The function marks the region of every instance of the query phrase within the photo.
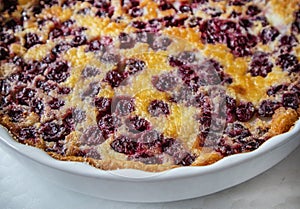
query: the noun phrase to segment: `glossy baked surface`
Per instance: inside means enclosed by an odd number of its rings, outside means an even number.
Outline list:
[[[300,72],[299,53],[300,14],[298,1],[281,2],[273,0],[263,4],[258,1],[204,1],[181,1],[43,1],[32,3],[24,1],[5,3],[1,12],[0,57],[1,62],[0,75],[0,106],[1,124],[8,128],[17,141],[43,149],[55,158],[62,160],[85,161],[100,169],[133,168],[150,171],[159,171],[181,166],[197,166],[211,164],[226,156],[254,150],[271,137],[288,131],[299,117]]]

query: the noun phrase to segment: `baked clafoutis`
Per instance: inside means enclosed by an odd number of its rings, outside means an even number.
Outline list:
[[[0,122],[18,142],[39,148],[57,160],[85,162],[99,169],[108,170],[128,168],[156,172],[184,166],[203,166],[211,164],[229,155],[253,151],[272,137],[286,132],[293,128],[300,115],[300,4],[299,0],[97,0],[78,1],[69,0],[2,0],[0,20]]]

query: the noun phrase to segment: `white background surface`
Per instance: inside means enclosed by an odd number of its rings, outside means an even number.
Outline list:
[[[207,196],[194,199],[167,203],[145,204],[137,203],[139,204],[117,202],[95,198],[70,191],[56,186],[46,181],[26,169],[15,159],[4,152],[0,146],[0,209],[190,209],[274,209],[300,209],[300,146],[287,158],[277,165],[266,172],[242,184],[218,193]],[[223,180],[226,181],[225,175]]]

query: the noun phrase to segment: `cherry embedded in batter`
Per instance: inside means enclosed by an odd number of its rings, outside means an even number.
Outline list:
[[[128,128],[130,132],[136,133],[143,132],[149,129],[150,127],[150,122],[143,118],[137,117],[139,116],[133,116],[135,117],[131,117],[125,120],[125,123]]]
[[[298,72],[300,71],[300,67],[299,62],[296,56],[292,54],[280,54],[278,58],[276,63],[281,66],[281,67],[284,71],[293,72]]]
[[[119,71],[113,70],[107,73],[105,79],[103,80],[107,82],[112,86],[110,87],[116,88],[114,87],[119,87],[121,84],[126,78],[127,77],[126,74],[118,72]]]
[[[250,120],[254,115],[256,111],[255,107],[254,106],[251,102],[247,102],[245,103],[240,103],[236,108],[236,116],[238,120],[242,122],[246,122]]]
[[[69,67],[67,63],[63,61],[60,61],[50,64],[48,70],[46,77],[48,79],[54,81],[58,83],[64,82],[69,76]]]
[[[152,83],[157,90],[162,91],[172,91],[176,86],[178,81],[177,80],[175,76],[168,74],[163,74],[161,75],[152,77]]]
[[[129,155],[132,155],[136,153],[138,145],[137,142],[136,142],[132,140],[128,137],[124,136],[120,136],[111,143],[111,148],[117,152]]]
[[[107,114],[111,114],[112,113],[111,111],[112,103],[112,99],[108,98],[100,97],[101,98],[96,97],[94,103],[94,104],[97,109],[99,113],[99,114],[103,116]]]
[[[102,132],[100,130],[97,126],[92,126],[85,130],[84,131],[82,135],[81,134],[80,140],[81,144],[88,145],[88,146],[99,145],[105,141],[104,137],[102,136]]]
[[[9,51],[7,47],[1,46],[0,47],[0,60],[4,60],[4,59],[8,58],[9,54]]]
[[[120,122],[119,118],[113,115],[107,114],[99,118],[98,122],[98,126],[99,128],[102,132],[105,138],[108,138],[108,136],[116,131],[117,127],[119,127],[120,123]],[[101,116],[100,114],[99,116]]]
[[[259,107],[258,112],[259,115],[265,117],[270,117],[274,114],[276,109],[280,107],[282,105],[278,102],[269,100],[265,100],[263,101],[262,101]]]
[[[297,109],[299,105],[299,98],[297,94],[295,93],[285,93],[284,95],[283,93],[282,102],[283,106],[288,108],[289,107],[295,109]]]
[[[113,98],[112,103],[112,111],[116,113],[117,115],[126,116],[128,115],[135,110],[135,106],[133,98],[127,97],[120,97],[122,96]]]
[[[280,33],[279,32],[276,28],[271,26],[271,27],[264,28],[261,33],[260,36],[261,39],[263,44],[267,44],[267,43],[275,40],[277,36],[279,36]]]
[[[142,60],[132,59],[130,59],[126,61],[126,65],[128,69],[127,72],[131,75],[136,73],[145,69],[146,65],[146,63]]]
[[[269,74],[268,73],[272,71],[273,65],[271,61],[269,60],[269,56],[267,53],[261,52],[256,52],[253,56],[250,65],[249,73],[250,72],[252,76],[260,76],[265,77]]]
[[[33,127],[25,127],[27,128],[23,128],[19,131],[18,135],[21,140],[26,140],[31,139],[35,140],[37,136],[37,130]]]
[[[37,34],[33,33],[27,33],[26,35],[25,33],[24,40],[25,38],[25,42],[24,46],[28,49],[37,44],[39,44],[42,42],[39,40],[39,36]]]
[[[56,98],[53,98],[52,100],[48,102],[49,107],[52,109],[57,110],[61,108],[61,107],[65,105],[65,102]]]
[[[160,100],[154,100],[149,104],[148,108],[148,112],[149,112],[151,116],[156,117],[157,117],[162,114],[162,115],[166,115],[170,114],[169,108],[168,104]]]

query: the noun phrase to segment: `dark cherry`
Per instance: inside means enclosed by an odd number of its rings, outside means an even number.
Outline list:
[[[252,54],[251,49],[251,47],[253,47],[257,44],[255,36],[248,34],[246,35],[248,36],[240,35],[236,35],[227,42],[227,46],[231,49],[233,54],[239,57],[247,56]]]
[[[54,39],[64,35],[63,31],[61,30],[63,29],[58,28],[54,28],[50,31],[49,36],[49,38]]]
[[[242,146],[242,150],[247,151],[252,151],[257,149],[264,141],[264,140],[253,138],[253,139],[245,141],[246,142],[243,142]]]
[[[110,87],[116,88],[114,87],[119,87],[121,84],[126,78],[127,77],[126,74],[118,72],[117,70],[112,70],[107,73],[105,79],[103,80],[107,82],[112,86]]]
[[[246,4],[246,3],[252,1],[250,0],[230,0],[229,3],[229,5],[240,6],[242,6]]]
[[[163,26],[162,21],[161,19],[152,19],[148,21],[147,27],[147,31],[150,32],[156,32],[161,29],[162,29]]]
[[[85,67],[87,68],[83,68],[85,69],[83,70],[81,75],[85,78],[94,77],[100,74],[100,70],[94,67]]]
[[[295,109],[297,109],[299,106],[299,98],[297,94],[295,93],[285,93],[284,95],[283,93],[282,102],[283,106],[288,108],[289,107]]]
[[[120,124],[120,122],[118,118],[112,115],[108,114],[99,119],[98,124],[99,129],[101,130],[104,135],[105,138],[107,138],[109,134],[110,134],[114,133],[117,128]]]
[[[251,5],[249,6],[248,7],[246,13],[246,14],[250,16],[254,16],[260,13],[262,11],[255,5]]]
[[[66,95],[70,93],[71,92],[71,88],[67,87],[59,87],[57,92],[58,94],[62,94]]]
[[[176,77],[173,76],[169,74],[163,74],[161,75],[152,77],[152,83],[156,89],[158,89],[160,91],[172,91],[176,86],[177,85],[177,81]]]
[[[20,122],[21,120],[24,116],[24,109],[17,106],[9,106],[7,112],[7,114],[10,118],[12,122]]]
[[[244,139],[246,137],[250,136],[251,134],[249,130],[241,124],[237,123],[232,124],[228,125],[227,129],[226,127],[226,132],[230,137],[235,138],[239,140],[240,139]]]
[[[267,95],[269,96],[277,94],[279,92],[281,92],[287,90],[287,86],[282,84],[279,85],[273,86],[271,86],[267,91]]]
[[[240,153],[242,152],[242,148],[241,143],[239,143],[229,144],[226,137],[224,137],[220,139],[215,147],[215,149],[216,151],[221,153],[224,156],[228,156],[234,154]]]
[[[37,135],[37,130],[33,127],[25,127],[27,128],[23,128],[19,131],[18,136],[18,138],[22,140],[35,139]]]
[[[18,104],[25,105],[29,106],[31,103],[34,97],[35,97],[36,91],[30,88],[23,88],[21,87],[15,91],[15,98],[18,103]]]
[[[113,97],[112,104],[113,106],[112,111],[118,114],[119,115],[125,116],[128,115],[135,110],[134,100],[132,98],[128,97],[115,97],[114,99]]]
[[[216,19],[210,19],[212,20],[207,20],[203,22],[200,26],[201,36],[202,42],[207,43],[226,43],[229,38],[228,35],[228,33],[233,33],[237,30],[236,25],[237,24],[231,21],[228,21]]]
[[[66,113],[63,117],[63,122],[65,129],[71,131],[69,130],[74,130],[75,126],[79,123],[83,122],[85,120],[86,116],[86,112],[82,110],[78,109],[70,108],[72,109],[68,109]]]
[[[43,60],[44,63],[49,64],[55,62],[57,57],[56,54],[55,54],[51,52],[50,53],[46,55],[46,56]]]
[[[102,61],[106,63],[112,63],[117,64],[120,60],[120,56],[117,54],[110,53],[106,52],[106,54],[105,52],[101,58],[101,62]]]
[[[249,72],[250,72],[252,76],[260,76],[265,77],[269,74],[268,73],[272,71],[273,66],[272,62],[269,61],[269,55],[263,52],[256,52],[254,55],[250,64],[250,67]]]
[[[154,34],[149,32],[144,31],[140,31],[136,33],[136,41],[139,42],[151,44],[153,42]]]
[[[159,3],[158,8],[163,11],[171,9],[175,9],[171,3],[170,3],[166,0],[162,0],[158,1]]]
[[[133,48],[135,44],[135,41],[129,34],[125,33],[121,32],[123,33],[120,33],[119,37],[120,45],[120,49],[126,49]]]
[[[280,52],[283,53],[289,53],[292,49],[293,47],[297,46],[298,42],[295,36],[293,35],[290,36],[286,35],[284,36],[282,36],[280,40]]]
[[[185,52],[181,52],[178,56],[178,59],[182,61],[185,64],[189,63],[193,63],[195,61],[196,57],[195,53],[190,51],[183,51]]]
[[[100,114],[101,115],[103,116],[107,114],[111,114],[112,113],[111,109],[112,105],[112,99],[108,98],[101,97],[99,98],[95,98],[94,104]]]
[[[74,37],[71,42],[71,46],[74,47],[80,46],[86,44],[87,40],[86,37],[81,35],[81,36],[78,35]]]
[[[31,108],[32,106],[32,111],[39,115],[41,115],[43,113],[44,107],[43,101],[40,99],[35,99],[32,101]]]
[[[280,107],[282,105],[278,102],[269,100],[264,100],[260,105],[258,110],[258,114],[263,117],[270,117],[274,114],[276,109]]]
[[[64,106],[65,102],[56,98],[53,98],[52,100],[48,102],[48,104],[51,109],[55,109],[56,110],[60,109],[60,107]]]
[[[174,16],[167,16],[163,18],[163,22],[165,27],[176,27],[183,26],[185,22],[185,20],[187,20],[186,16],[185,18],[174,18]]]
[[[128,137],[124,136],[120,136],[111,143],[111,148],[117,152],[129,155],[132,155],[136,153],[138,145],[137,142],[136,142],[132,140]]]
[[[40,80],[36,80],[36,87],[42,89],[43,91],[48,93],[49,92],[56,89],[57,88],[57,84],[55,82],[51,81]]]
[[[150,126],[150,122],[143,118],[137,117],[139,116],[133,116],[135,117],[131,117],[125,120],[125,123],[131,133],[132,132],[136,133],[147,131],[145,130],[149,130]]]
[[[146,65],[146,63],[142,60],[130,59],[126,61],[126,65],[128,68],[127,72],[131,75],[136,73],[145,69]]]
[[[140,29],[140,30],[145,28],[146,27],[146,23],[141,21],[133,21],[131,24],[131,26],[135,28]],[[136,40],[139,41],[139,40],[140,39]]]
[[[144,131],[141,138],[140,139],[141,142],[144,143],[151,144],[159,142],[162,142],[163,138],[163,135],[159,133],[155,130],[150,130],[148,131]],[[145,130],[149,129],[148,124],[147,125],[147,126]],[[150,123],[149,124],[150,126]]]
[[[48,70],[46,77],[48,79],[59,83],[64,81],[68,78],[69,74],[69,67],[67,63],[63,61],[60,61],[50,64]]]
[[[42,75],[48,66],[46,63],[44,63],[37,61],[31,61],[29,62],[28,62],[24,68],[24,71],[28,73],[29,74],[36,75],[40,74]]]
[[[9,94],[11,87],[11,86],[6,80],[0,79],[0,95],[3,96],[7,96]]]
[[[191,2],[193,3],[204,4],[208,2],[208,0],[192,0]]]
[[[192,89],[187,86],[182,86],[184,87],[179,88],[177,92],[176,90],[175,92],[172,96],[170,100],[173,102],[178,103],[188,103],[190,102],[192,97],[193,97],[193,89]]]
[[[4,47],[5,46],[0,46],[0,60],[4,60],[4,59],[8,58],[9,54],[9,52],[8,48]]]
[[[87,97],[93,97],[97,95],[98,94],[100,90],[100,86],[99,82],[94,82],[90,83],[86,89],[84,91],[81,96],[82,99],[85,99]]]
[[[105,52],[105,50],[106,50],[104,45],[102,44],[100,40],[94,40],[90,42],[88,49],[88,51],[96,51]]]
[[[102,136],[102,132],[100,130],[97,126],[91,126],[83,132],[80,138],[81,145],[82,144],[84,144],[90,146],[99,145],[105,141],[104,137]]]
[[[149,104],[148,108],[148,112],[152,115],[150,116],[157,117],[162,114],[165,115],[171,114],[170,113],[169,108],[167,103],[164,102],[160,100],[154,100]]]
[[[291,91],[292,93],[296,93],[300,98],[300,82],[298,82],[298,83],[292,86]]]
[[[253,117],[256,110],[254,106],[251,102],[246,102],[248,103],[240,103],[236,108],[236,116],[238,120],[242,122],[246,122],[250,120]]]
[[[66,51],[72,47],[67,43],[62,42],[58,44],[52,49],[52,53],[54,53],[56,55]]]
[[[276,28],[271,26],[271,27],[264,28],[261,33],[260,35],[261,41],[262,39],[263,44],[267,44],[268,42],[273,41],[275,40],[277,36],[279,36],[280,33],[279,32]]]
[[[185,153],[185,155],[183,158],[179,159],[179,161],[174,163],[178,164],[176,165],[188,166],[192,164],[195,160],[195,156],[194,156],[189,153]]]
[[[53,122],[47,122],[43,124],[42,125],[40,129],[40,133],[41,133],[43,137],[42,138],[46,141],[50,141],[48,142],[54,141],[63,140],[67,133],[65,133],[65,128],[57,123],[52,121]]]
[[[4,32],[4,31],[0,33],[0,42],[2,42],[7,45],[12,43],[16,41],[16,37],[14,35],[7,32]]]
[[[24,60],[22,60],[24,59],[18,56],[15,56],[12,61],[15,65],[20,67],[23,68],[27,65],[26,64]]]
[[[130,15],[135,18],[136,17],[142,16],[143,14],[143,9],[138,7],[134,7],[130,9],[129,12]]]
[[[10,13],[16,10],[17,4],[18,6],[18,1],[16,0],[10,0],[8,1],[4,1],[0,4],[3,4],[3,10],[6,10]]]
[[[268,19],[264,16],[258,16],[253,20],[259,21],[263,27],[265,27],[269,25]]]
[[[27,35],[26,33],[24,37],[25,41],[25,42],[24,46],[28,49],[33,46],[37,44],[40,44],[41,43],[37,34],[33,33],[27,33]]]
[[[249,19],[245,18],[241,18],[239,21],[239,25],[244,28],[246,29],[252,27],[253,24]]]
[[[199,24],[200,26],[200,23],[202,19],[203,18],[197,17],[192,17],[188,19],[188,26],[192,28],[197,27]]]
[[[184,64],[182,60],[181,60],[176,56],[170,56],[168,59],[170,66],[175,67],[180,67]]]
[[[85,149],[84,152],[84,157],[86,157],[100,160],[101,159],[102,159],[100,154],[97,150],[96,148],[92,147],[91,148]]]
[[[278,58],[276,64],[280,65],[281,67],[284,71],[293,72],[298,72],[300,71],[300,67],[299,62],[296,56],[292,54],[280,54]]]

